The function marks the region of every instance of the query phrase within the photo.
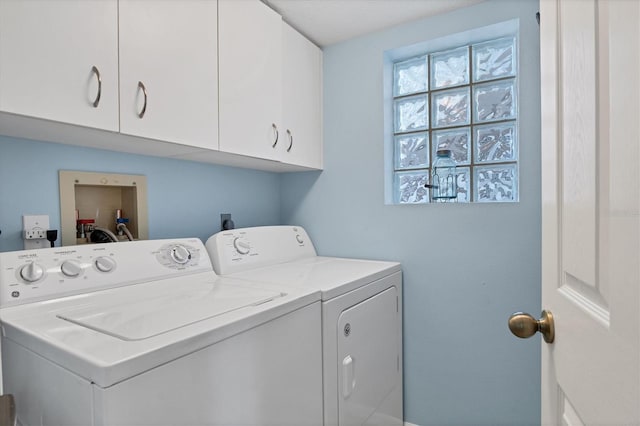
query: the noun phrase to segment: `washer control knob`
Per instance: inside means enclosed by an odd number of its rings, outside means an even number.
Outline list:
[[[185,247],[181,245],[178,245],[171,248],[170,253],[171,257],[176,263],[181,264],[186,264],[192,257],[190,251]]]
[[[298,234],[296,234],[296,239],[299,244],[303,244],[304,243],[304,239]]]
[[[43,267],[39,265],[34,262],[30,262],[22,267],[20,270],[20,277],[28,283],[32,283],[37,281],[44,277],[44,271]]]
[[[100,271],[105,273],[110,272],[115,268],[116,264],[114,260],[112,258],[104,256],[103,256],[96,258],[94,262],[95,267]]]
[[[238,237],[234,239],[233,244],[238,253],[244,255],[248,254],[251,248],[248,242],[244,241],[241,237]]]
[[[80,264],[76,261],[70,260],[66,260],[61,265],[61,270],[62,274],[68,277],[78,277],[82,272],[82,268]]]

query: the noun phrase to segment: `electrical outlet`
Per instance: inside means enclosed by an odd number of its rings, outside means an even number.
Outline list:
[[[220,215],[221,221],[221,230],[225,230],[234,229],[235,227],[231,214],[227,213],[224,213]]]
[[[23,229],[24,249],[33,249],[49,247],[46,237],[46,232],[49,228],[49,215],[23,215]]]
[[[33,229],[29,230],[25,230],[24,233],[24,239],[27,240],[38,239],[42,239],[46,238],[46,230],[38,229]]]

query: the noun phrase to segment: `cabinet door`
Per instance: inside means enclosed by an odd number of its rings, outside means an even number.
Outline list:
[[[150,0],[120,0],[119,7],[120,51],[120,124],[122,133],[217,150],[217,6],[215,1],[188,0],[174,1]]]
[[[114,131],[118,131],[118,34],[117,0],[92,1],[64,0],[0,0],[0,111]]]
[[[285,143],[284,131],[281,125],[282,71],[282,22],[280,16],[258,0],[219,0],[220,125],[219,129],[220,143],[220,150],[228,152],[269,159],[278,159],[279,148]]]
[[[294,29],[287,24],[283,22],[283,121],[285,128],[285,143],[282,148],[285,153],[281,158],[285,162],[298,165],[321,169],[322,163],[322,51]]]

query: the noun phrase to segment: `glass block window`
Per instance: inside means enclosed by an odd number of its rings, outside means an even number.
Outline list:
[[[517,62],[515,37],[507,37],[437,52],[432,52],[394,63],[393,74],[393,124],[394,174],[393,178],[394,202],[402,204],[429,203],[429,190],[424,186],[430,183],[431,168],[438,150],[448,149],[456,165],[458,196],[453,202],[514,202],[519,200],[518,187]]]

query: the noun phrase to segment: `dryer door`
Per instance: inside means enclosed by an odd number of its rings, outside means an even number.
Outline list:
[[[394,395],[394,388],[400,385],[399,348],[399,316],[397,291],[393,286],[343,311],[338,320],[338,365],[339,425],[381,425],[402,424],[401,419],[396,419],[393,413],[385,413],[385,401]]]

